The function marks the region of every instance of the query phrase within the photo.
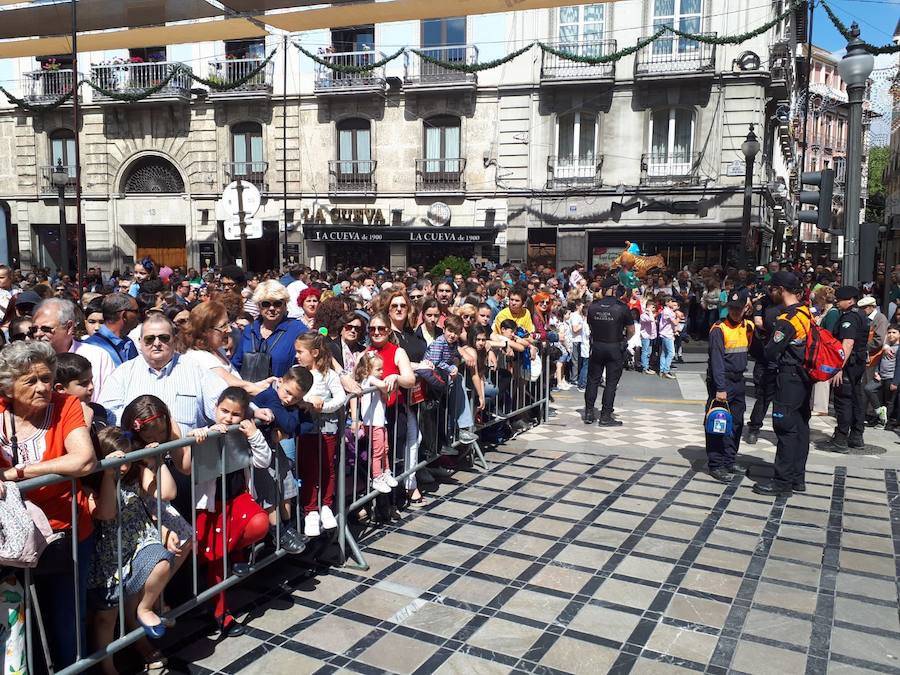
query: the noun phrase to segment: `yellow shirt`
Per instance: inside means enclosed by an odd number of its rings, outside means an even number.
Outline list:
[[[518,326],[522,328],[530,334],[534,332],[534,325],[529,310],[523,307],[523,314],[517,317],[512,315],[508,306],[499,312],[496,316],[493,329],[495,333],[500,333],[500,324],[507,319],[512,319]]]

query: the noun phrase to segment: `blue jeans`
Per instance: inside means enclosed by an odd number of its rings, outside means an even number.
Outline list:
[[[674,342],[674,338],[672,337],[661,336],[661,347],[660,370],[660,374],[664,374],[669,372],[675,353]]]
[[[465,388],[464,376],[458,375],[450,386],[449,399],[449,403],[451,415],[456,418],[456,424],[458,429],[470,429],[474,424],[471,405],[466,387]]]
[[[641,366],[644,371],[649,369],[651,350],[652,352],[652,339],[641,337]]]
[[[587,380],[588,367],[589,363],[589,358],[584,356],[580,356],[580,361],[577,381],[578,387],[582,389],[586,388]]]

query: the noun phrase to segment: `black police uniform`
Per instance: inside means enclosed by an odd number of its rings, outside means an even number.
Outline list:
[[[772,487],[781,493],[805,485],[805,470],[809,449],[811,407],[810,403],[812,383],[802,366],[806,348],[807,335],[810,329],[811,317],[808,308],[799,304],[784,307],[784,312],[776,319],[773,333],[765,348],[765,358],[777,364],[776,389],[773,406],[773,425],[777,438],[776,454]]]
[[[836,329],[837,340],[854,339],[854,345],[851,354],[842,371],[841,384],[834,388],[834,406],[837,421],[833,441],[836,445],[850,445],[854,447],[862,447],[865,418],[865,402],[863,380],[867,362],[868,321],[857,307],[852,307],[840,315]]]
[[[602,398],[601,421],[611,419],[617,386],[624,368],[625,334],[627,327],[633,325],[633,318],[627,306],[615,297],[605,297],[591,303],[587,312],[587,321],[590,329],[591,347],[585,395],[585,421],[591,421],[600,383],[605,369],[606,382]]]
[[[709,397],[707,408],[712,404],[717,392],[726,392],[728,409],[733,419],[733,429],[731,435],[706,434],[706,448],[710,472],[722,468],[730,470],[734,465],[740,442],[746,408],[744,373],[748,364],[748,352],[754,329],[751,321],[744,319],[734,323],[729,316],[715,323],[709,334],[709,358],[707,376],[707,386]]]
[[[765,358],[765,342],[774,334],[774,326],[777,318],[784,310],[783,305],[773,303],[766,294],[754,303],[754,316],[762,319],[762,331],[755,333],[750,352],[754,359],[753,377],[755,402],[747,425],[748,429],[756,435],[761,430],[769,405],[774,400],[777,374],[777,365]]]

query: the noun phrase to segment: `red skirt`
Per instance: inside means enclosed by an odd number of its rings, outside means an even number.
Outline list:
[[[207,562],[219,561],[224,557],[223,548],[223,514],[221,510],[212,511],[202,510],[197,513],[196,523],[197,527],[198,555]],[[234,552],[236,542],[241,540],[247,523],[254,516],[261,513],[265,516],[265,511],[256,503],[249,492],[245,492],[226,503],[227,528],[225,528],[228,540],[228,553]],[[217,502],[217,507],[221,508],[221,502]]]

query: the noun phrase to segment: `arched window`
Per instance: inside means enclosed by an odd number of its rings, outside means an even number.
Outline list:
[[[167,160],[158,156],[148,156],[137,160],[133,163],[124,179],[122,192],[129,194],[156,193],[184,193],[184,183],[177,169]]]
[[[267,166],[264,157],[262,126],[256,122],[243,122],[232,127],[232,162],[229,173],[232,180],[240,178],[259,186],[262,184]]]
[[[650,176],[683,176],[691,173],[693,162],[693,144],[694,114],[692,110],[684,108],[663,108],[653,112],[650,119],[650,142],[648,172]]]
[[[50,135],[50,156],[52,168],[60,164],[66,168],[70,177],[74,178],[76,174],[75,157],[75,137],[74,132],[68,129],[60,129],[53,131]]]

